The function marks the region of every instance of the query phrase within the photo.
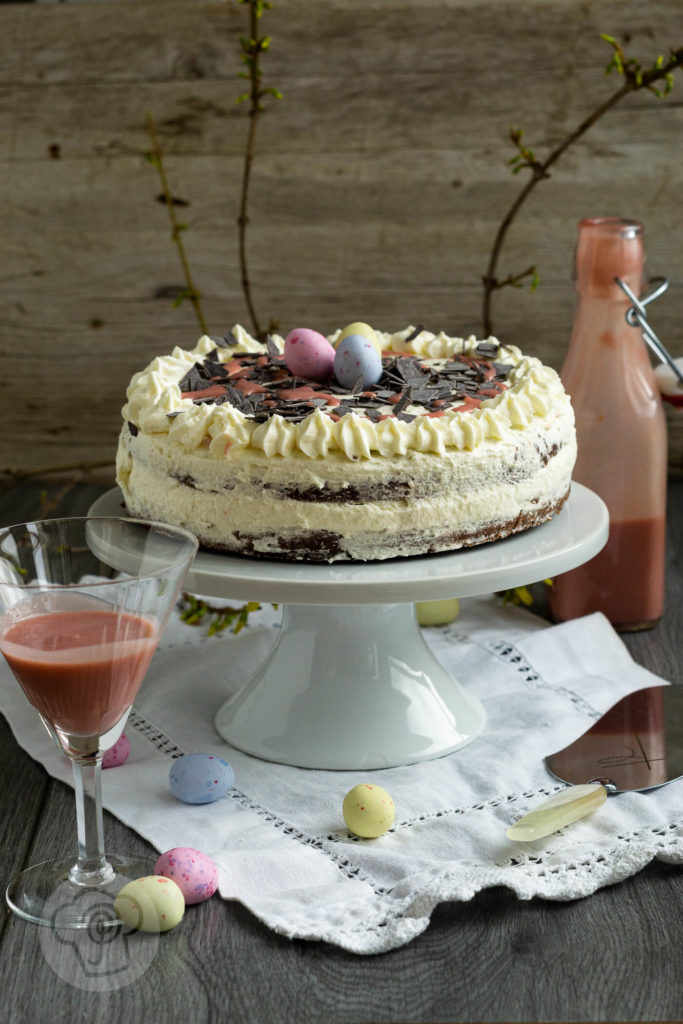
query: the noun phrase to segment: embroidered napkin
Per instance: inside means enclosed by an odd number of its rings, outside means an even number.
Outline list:
[[[563,787],[544,769],[543,756],[568,744],[626,692],[665,682],[636,664],[606,619],[598,614],[553,627],[525,611],[491,597],[462,600],[460,616],[451,626],[424,631],[435,656],[484,702],[488,718],[484,733],[470,745],[446,757],[410,766],[368,772],[307,770],[265,762],[230,748],[212,726],[216,711],[265,656],[276,635],[278,612],[264,606],[237,638],[226,632],[213,637],[172,618],[125,727],[133,748],[126,764],[103,772],[104,806],[161,851],[178,846],[195,847],[212,857],[220,869],[220,896],[243,903],[268,927],[286,936],[330,942],[362,955],[382,952],[408,943],[427,928],[432,910],[442,900],[468,900],[485,887],[505,885],[523,899],[535,897],[564,900],[582,897],[633,874],[655,857],[673,863],[683,863],[682,781],[646,794],[628,793],[609,799],[597,812],[550,837],[526,845],[506,838],[507,825]],[[173,757],[192,752],[211,752],[229,760],[236,773],[235,789],[214,804],[195,806],[179,803],[169,789],[168,776]],[[71,765],[52,743],[3,661],[0,665],[0,705],[19,743],[55,777],[71,784]],[[348,833],[340,811],[345,792],[361,781],[373,781],[391,792],[397,811],[393,828],[377,840],[360,839]]]

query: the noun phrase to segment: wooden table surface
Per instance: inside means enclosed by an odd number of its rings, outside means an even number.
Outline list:
[[[332,1024],[374,1022],[519,1021],[679,1021],[683,1015],[683,871],[655,861],[636,876],[574,902],[521,901],[503,888],[486,889],[468,903],[444,903],[435,910],[429,930],[407,946],[379,956],[359,957],[327,944],[288,940],[267,930],[242,905],[213,898],[160,942],[155,957],[140,979],[126,987],[91,993],[60,978],[46,961],[39,929],[6,912],[0,928],[0,1020],[14,1024],[96,1022],[254,1022],[258,1024]],[[0,835],[2,887],[17,870],[48,857],[71,855],[75,841],[73,790],[56,781],[20,749],[3,719],[0,725]],[[681,659],[682,614],[683,482],[670,484],[667,602],[664,618],[654,630],[623,638],[636,661],[675,683],[683,683]],[[8,488],[0,497],[1,524],[39,517],[50,503],[52,515],[83,514],[105,486],[80,484],[61,494],[59,484],[31,481]],[[104,837],[108,848],[155,859],[155,850],[108,813]]]

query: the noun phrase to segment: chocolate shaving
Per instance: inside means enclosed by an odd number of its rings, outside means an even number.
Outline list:
[[[496,357],[499,350],[499,345],[495,343],[484,341],[486,342],[479,342],[476,347],[477,354],[486,357]]]
[[[418,324],[418,325],[405,340],[406,343],[410,343],[418,337],[419,335],[425,328],[423,324]]]
[[[224,364],[207,356],[204,364],[207,379],[224,378],[228,378],[229,374]]]
[[[198,390],[202,386],[203,378],[200,374],[198,368],[199,364],[195,363],[187,372],[181,380],[178,385],[181,391],[182,392]]]
[[[506,378],[513,368],[514,368],[512,364],[508,364],[504,363],[494,362],[493,367],[496,373],[497,377],[502,378]]]
[[[268,336],[266,343],[268,354],[263,351],[236,355],[230,360],[230,369],[220,360],[218,347],[189,369],[180,383],[181,391],[195,393],[194,404],[223,404],[228,402],[254,422],[264,422],[275,414],[291,422],[300,422],[318,408],[337,420],[350,412],[356,412],[375,422],[388,413],[406,422],[412,422],[415,417],[405,411],[412,401],[420,406],[424,412],[443,412],[449,404],[469,398],[487,397],[502,390],[502,383],[511,367],[505,363],[494,363],[489,355],[494,349],[493,343],[483,343],[486,354],[456,356],[449,360],[439,360],[440,370],[430,365],[427,359],[407,354],[383,356],[383,373],[376,386],[366,388],[361,375],[350,389],[342,386],[335,380],[316,382],[289,374],[284,359],[272,337]],[[281,392],[305,387],[305,395],[285,399]],[[331,395],[341,398],[341,404],[335,407],[327,398]],[[212,389],[211,396],[203,397],[202,392]],[[242,380],[250,385],[243,392]]]
[[[413,393],[412,388],[408,387],[403,393],[398,402],[394,405],[393,414],[399,416],[410,405],[413,399]]]

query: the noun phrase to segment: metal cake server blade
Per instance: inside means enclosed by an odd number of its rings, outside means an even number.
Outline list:
[[[544,759],[547,768],[555,778],[568,784],[568,788],[560,792],[520,819],[507,830],[508,838],[519,841],[531,841],[542,838],[597,809],[608,796],[630,791],[646,791],[658,788],[683,776],[683,687],[663,685],[640,689],[621,699],[574,742]]]

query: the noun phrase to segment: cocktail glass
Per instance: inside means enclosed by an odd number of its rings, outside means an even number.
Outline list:
[[[78,898],[87,892],[101,894],[104,900],[112,898],[128,880],[151,873],[149,863],[124,856],[105,856],[101,794],[101,766],[103,753],[117,741],[198,546],[195,537],[183,529],[125,518],[85,517],[37,521],[0,529],[0,649],[26,695],[60,749],[71,759],[74,773],[78,837],[78,857],[45,862],[24,870],[8,884],[6,899],[12,910],[31,922],[70,928],[89,928],[92,922],[91,900]]]

